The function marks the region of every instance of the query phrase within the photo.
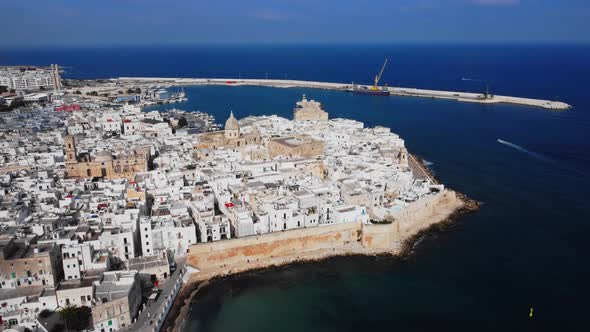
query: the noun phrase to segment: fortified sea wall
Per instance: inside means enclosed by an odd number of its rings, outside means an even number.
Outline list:
[[[404,241],[410,238],[421,231],[435,224],[445,220],[456,210],[464,204],[457,196],[455,192],[450,190],[445,190],[435,195],[424,197],[408,206],[397,215],[393,215],[395,221],[390,224],[376,224],[362,225],[361,242],[362,246],[368,251],[379,252],[400,250]]]
[[[187,265],[199,270],[191,275],[192,281],[205,280],[216,276],[230,274],[252,269],[263,268],[275,265],[280,265],[302,260],[314,260],[332,256],[356,254],[398,253],[405,240],[434,224],[445,220],[464,203],[456,196],[455,191],[445,190],[437,194],[423,198],[413,203],[395,216],[395,221],[390,224],[364,224],[354,222],[321,226],[213,242],[196,244],[190,247],[187,257]]]

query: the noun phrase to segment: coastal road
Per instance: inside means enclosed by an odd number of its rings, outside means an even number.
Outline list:
[[[176,294],[173,294],[177,281],[182,276],[180,276],[185,264],[184,260],[176,262],[177,267],[165,284],[160,295],[156,301],[144,309],[137,318],[136,322],[126,329],[122,329],[119,331],[158,331],[157,322],[159,316],[165,306],[166,302],[169,301],[174,302]]]

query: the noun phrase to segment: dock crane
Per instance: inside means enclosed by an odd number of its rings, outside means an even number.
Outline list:
[[[348,87],[345,91],[355,94],[369,95],[378,96],[389,96],[390,92],[388,88],[384,88],[380,89],[378,85],[386,66],[388,59],[386,58],[384,63],[378,75],[375,77],[373,86],[363,85],[357,86],[353,81],[352,86]]]
[[[373,92],[374,91],[378,90],[378,84],[381,78],[385,68],[388,61],[387,57],[379,73],[375,78],[373,87],[372,88]]]
[[[465,81],[469,81],[474,82],[481,83],[485,84],[485,91],[482,96],[482,99],[491,99],[493,98],[493,94],[490,93],[490,83],[488,80],[482,79],[466,78],[464,77],[460,80]]]

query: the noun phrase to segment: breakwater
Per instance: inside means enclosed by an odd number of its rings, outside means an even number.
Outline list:
[[[226,78],[222,79],[206,78],[168,78],[146,77],[121,77],[116,80],[123,84],[127,83],[136,84],[159,84],[182,85],[223,85],[232,86],[249,85],[282,88],[300,87],[307,88],[338,90],[345,90],[349,88],[351,84],[326,82],[295,80],[253,79],[244,79]],[[480,93],[432,90],[397,87],[386,87],[392,95],[399,96],[405,96],[422,98],[449,99],[464,102],[480,103],[484,104],[505,103],[527,106],[538,107],[553,110],[565,110],[571,108],[569,104],[557,101],[497,95],[494,95],[486,97]]]

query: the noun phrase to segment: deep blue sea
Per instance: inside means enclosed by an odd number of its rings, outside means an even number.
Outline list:
[[[303,93],[321,102],[332,117],[354,118],[370,126],[385,125],[403,137],[410,151],[433,163],[432,168],[441,182],[485,203],[481,210],[460,219],[451,230],[429,234],[416,248],[412,255],[404,259],[376,257],[335,258],[319,263],[294,265],[262,273],[252,273],[214,283],[193,300],[183,331],[519,331],[587,331],[590,327],[590,205],[588,201],[590,186],[590,103],[588,99],[588,80],[590,76],[590,45],[334,45],[232,46],[113,48],[72,48],[0,50],[0,64],[59,64],[67,67],[66,78],[107,78],[121,76],[221,77],[257,77],[284,78],[369,83],[386,57],[390,59],[382,80],[390,85],[451,90],[482,91],[485,84],[461,80],[468,77],[490,81],[493,93],[527,97],[564,100],[575,108],[562,112],[510,105],[483,105],[441,100],[400,97],[378,97],[351,95],[335,91],[249,87],[187,87],[189,102],[155,107],[205,111],[214,115],[221,123],[232,109],[238,117],[253,114],[276,114],[288,116]],[[500,138],[513,146],[496,142]]]

